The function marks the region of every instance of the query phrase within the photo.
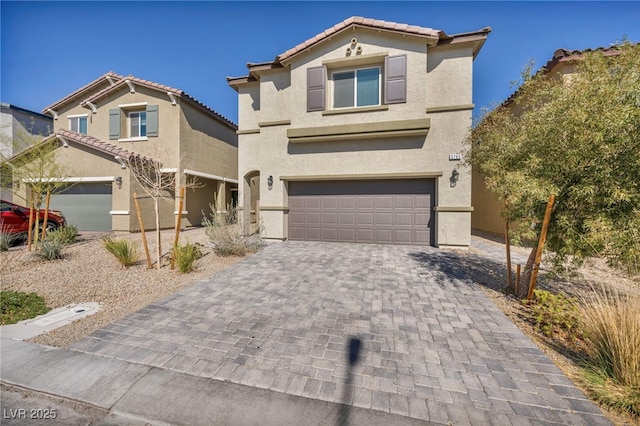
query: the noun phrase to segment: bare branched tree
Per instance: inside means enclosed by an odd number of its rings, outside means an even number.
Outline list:
[[[157,241],[156,254],[156,266],[159,270],[162,265],[162,253],[160,229],[160,200],[174,200],[177,182],[176,173],[164,171],[162,165],[159,161],[136,155],[132,155],[127,160],[131,173],[144,192],[153,200],[155,217],[155,228]],[[196,178],[192,177],[186,181],[184,186],[188,188],[196,188],[200,186]]]

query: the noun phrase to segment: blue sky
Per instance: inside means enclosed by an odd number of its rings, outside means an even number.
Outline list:
[[[510,82],[517,80],[525,64],[532,58],[537,67],[544,65],[558,48],[581,49],[608,46],[625,37],[634,42],[640,41],[640,2],[461,2],[390,2],[386,1],[326,2],[232,2],[212,1],[178,2],[153,1],[141,2],[14,2],[2,0],[0,4],[1,28],[1,74],[0,101],[39,111],[108,71],[134,76],[179,88],[237,123],[237,93],[227,85],[226,77],[246,75],[246,63],[269,61],[279,54],[351,16],[359,16],[440,29],[449,34],[471,31],[489,26],[494,29],[474,63],[474,101],[477,111],[505,99],[514,90]]]

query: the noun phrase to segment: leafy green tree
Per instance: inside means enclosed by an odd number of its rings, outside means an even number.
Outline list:
[[[611,265],[625,268],[631,274],[640,274],[640,45],[624,42],[609,49],[582,53],[576,63],[575,73],[566,76],[552,75],[542,70],[534,75],[529,67],[523,74],[523,81],[513,98],[491,111],[485,112],[470,134],[467,161],[479,170],[488,189],[493,192],[504,205],[503,218],[514,225],[513,238],[537,241],[548,196],[554,194],[556,202],[551,217],[546,246],[552,253],[555,266],[578,265],[591,256],[605,257]]]

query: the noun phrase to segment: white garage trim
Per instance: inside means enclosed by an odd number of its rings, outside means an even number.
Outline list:
[[[187,174],[200,177],[227,182],[238,184],[238,180],[236,179],[228,178],[220,176],[192,170],[188,169],[184,169],[184,173]]]
[[[41,182],[105,182],[114,181],[118,178],[114,176],[105,176],[103,177],[79,177],[57,178],[35,179],[36,178],[22,179],[22,182],[26,183]]]

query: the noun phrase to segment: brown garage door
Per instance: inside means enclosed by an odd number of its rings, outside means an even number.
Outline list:
[[[289,182],[289,239],[296,240],[355,242],[402,244],[432,244],[432,222],[431,213],[434,200],[434,179],[400,179],[396,180],[368,180]]]

